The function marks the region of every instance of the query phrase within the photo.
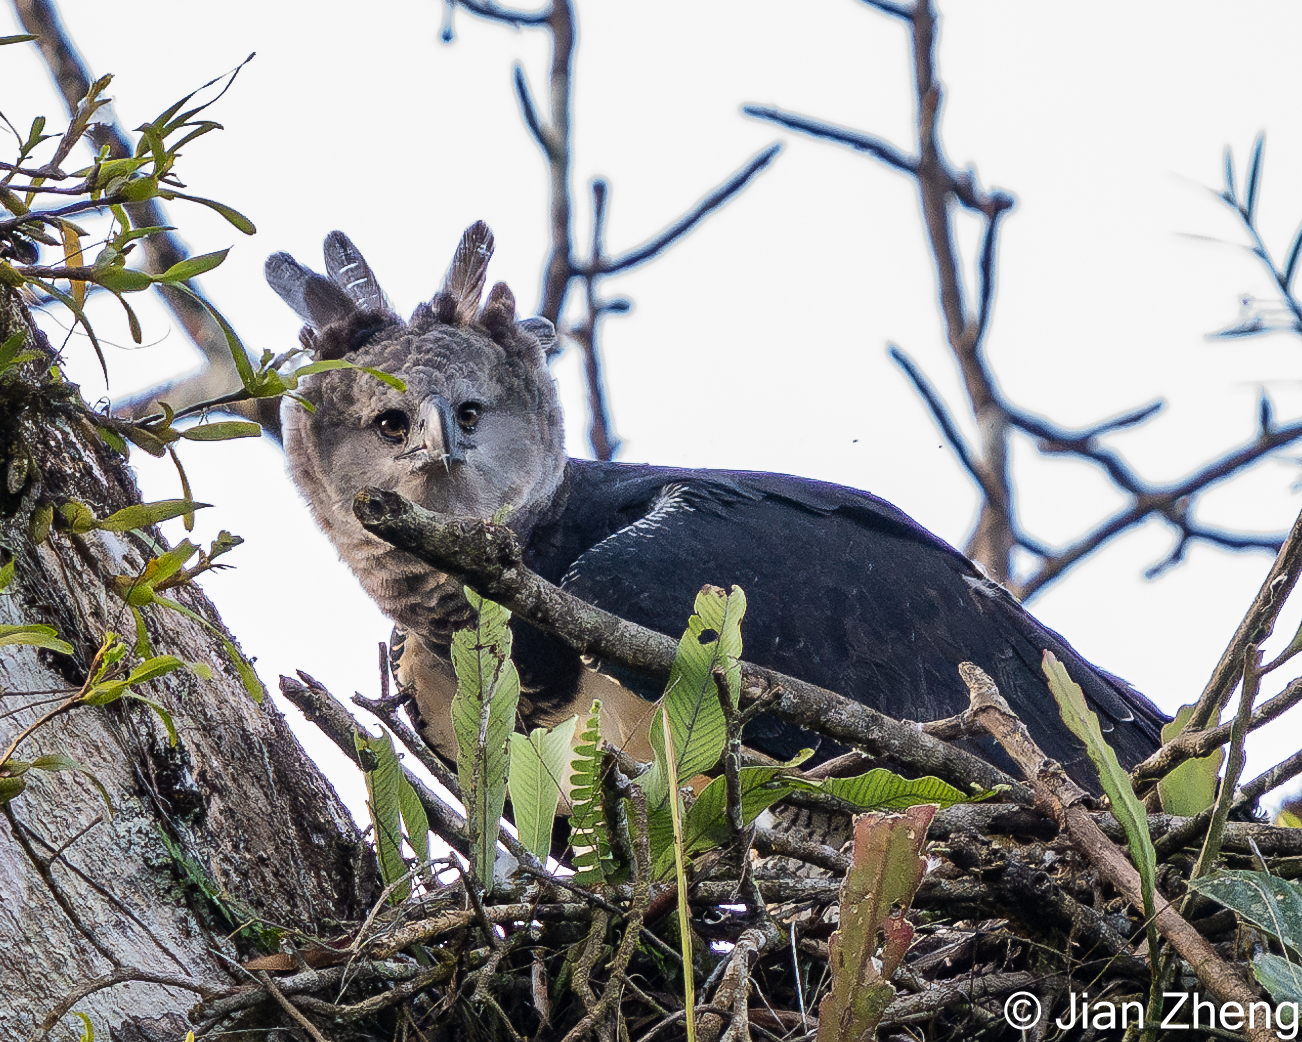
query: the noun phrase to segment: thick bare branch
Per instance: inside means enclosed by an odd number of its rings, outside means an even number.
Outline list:
[[[613,661],[652,677],[668,677],[677,645],[674,639],[633,624],[601,610],[556,587],[527,568],[513,533],[504,525],[431,513],[390,491],[372,488],[357,493],[353,511],[368,531],[467,583],[484,595],[565,641],[579,653]],[[915,726],[893,720],[853,700],[796,679],[743,662],[741,689],[745,705],[763,700],[765,709],[782,719],[927,774],[933,774],[965,789],[974,785],[988,788],[1013,781],[987,762],[923,733]],[[1026,799],[1026,791],[1014,783],[1013,799]]]

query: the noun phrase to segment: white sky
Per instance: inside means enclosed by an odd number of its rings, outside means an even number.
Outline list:
[[[641,243],[772,140],[787,142],[782,156],[746,193],[662,259],[606,286],[635,300],[635,311],[604,326],[612,406],[626,461],[794,472],[875,491],[960,546],[974,518],[975,493],[909,384],[885,356],[888,340],[911,354],[961,414],[957,376],[942,339],[913,185],[861,156],[741,117],[742,103],[772,104],[881,135],[909,148],[912,105],[904,28],[853,1],[679,3],[583,5],[575,114],[576,205],[583,244],[591,176],[612,182],[608,243],[613,252]],[[1268,132],[1259,222],[1280,255],[1302,215],[1302,104],[1294,82],[1302,11],[1296,4],[1071,5],[969,1],[945,5],[938,65],[948,90],[943,129],[950,156],[1019,200],[1004,226],[989,355],[1009,398],[1064,425],[1085,425],[1163,396],[1169,405],[1153,424],[1113,440],[1146,478],[1169,481],[1251,435],[1263,386],[1284,420],[1301,413],[1297,337],[1214,343],[1205,334],[1234,322],[1242,295],[1269,296],[1269,285],[1228,211],[1213,197],[1227,143],[1243,169],[1254,134]],[[404,0],[296,5],[247,2],[174,5],[146,25],[111,4],[64,0],[64,19],[96,75],[112,70],[116,117],[133,128],[256,50],[258,55],[209,115],[228,128],[188,147],[180,169],[192,192],[233,204],[259,225],[252,241],[197,207],[175,203],[171,214],[196,253],[235,245],[226,263],[202,284],[254,350],[292,346],[299,322],[262,282],[264,256],[284,248],[317,268],[324,234],[339,226],[360,245],[400,311],[408,312],[436,288],[463,227],[482,217],[494,228],[499,248],[489,277],[509,281],[525,310],[535,299],[546,243],[545,168],[519,119],[509,80],[512,61],[523,62],[536,96],[545,95],[546,38],[457,14],[455,44],[438,43],[442,4]],[[238,567],[203,584],[267,682],[302,667],[339,695],[377,692],[376,646],[389,629],[314,528],[271,445],[186,445],[185,459],[197,498],[217,505],[199,515],[201,538],[227,527],[248,541],[228,558]],[[1117,542],[1032,603],[1032,610],[1099,665],[1128,678],[1169,711],[1195,697],[1270,563],[1268,556],[1194,548],[1187,563],[1152,583],[1141,574],[1170,548],[1169,532],[1153,523]],[[1016,445],[1018,492],[1028,530],[1048,542],[1066,542],[1120,502],[1089,467],[1037,459],[1028,442]],[[109,301],[95,325],[107,342],[115,398],[193,365],[195,355],[163,311],[141,308],[148,348],[134,350]],[[1299,510],[1294,463],[1268,463],[1205,499],[1202,520],[1258,531],[1283,531]],[[32,48],[0,49],[0,109],[22,130],[36,114],[65,119]],[[578,358],[572,351],[557,366],[575,455],[587,447]],[[147,499],[176,497],[175,472],[137,452],[133,457]],[[1256,740],[1250,774],[1295,750],[1294,722]],[[74,338],[69,369],[92,401],[104,391],[94,361]],[[325,761],[356,809],[361,801],[341,761]],[[975,247],[976,222],[960,224],[961,240]]]

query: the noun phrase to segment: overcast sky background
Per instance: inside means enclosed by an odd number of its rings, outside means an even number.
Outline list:
[[[591,176],[611,180],[608,244],[613,253],[643,242],[769,142],[786,142],[778,161],[735,201],[655,263],[606,284],[636,306],[603,327],[613,414],[625,461],[793,472],[873,491],[961,547],[975,518],[976,494],[912,388],[886,357],[888,341],[910,353],[972,430],[938,320],[933,276],[912,183],[862,156],[742,117],[742,103],[771,104],[883,136],[909,150],[913,107],[905,27],[851,0],[717,3],[580,4],[574,126],[577,243],[585,243]],[[1003,228],[989,358],[1009,399],[1066,426],[1083,426],[1162,397],[1168,408],[1146,427],[1111,438],[1145,478],[1171,481],[1251,436],[1263,388],[1284,420],[1302,414],[1297,337],[1217,342],[1206,335],[1235,321],[1243,295],[1270,298],[1270,285],[1230,212],[1216,199],[1227,144],[1243,169],[1254,135],[1268,133],[1259,222],[1281,256],[1302,214],[1302,100],[1294,82],[1302,11],[1296,4],[1064,5],[967,0],[943,6],[938,67],[948,91],[942,130],[951,159],[1018,199]],[[290,348],[300,323],[262,282],[265,255],[283,249],[319,269],[324,234],[342,227],[362,249],[401,313],[436,289],[463,227],[484,218],[498,238],[490,278],[512,285],[524,311],[536,301],[547,236],[545,165],[520,121],[510,82],[512,62],[522,62],[536,97],[546,96],[547,37],[456,15],[454,44],[438,42],[444,7],[432,0],[314,3],[309,19],[294,5],[237,0],[127,17],[121,5],[64,0],[63,18],[95,74],[117,73],[110,91],[120,123],[133,128],[256,50],[257,56],[207,116],[227,126],[187,147],[180,170],[191,191],[233,204],[259,226],[250,240],[198,207],[174,202],[170,213],[195,253],[235,246],[202,286],[255,351]],[[197,498],[217,505],[199,514],[199,538],[226,527],[248,541],[227,558],[238,567],[203,583],[272,691],[278,675],[305,668],[339,696],[378,692],[376,645],[390,629],[315,529],[272,443],[186,444],[184,458]],[[1124,676],[1169,711],[1196,698],[1271,560],[1196,546],[1185,564],[1148,583],[1142,573],[1169,551],[1171,532],[1153,522],[1103,551],[1030,604],[1094,663]],[[1067,542],[1121,504],[1091,467],[1037,458],[1029,442],[1016,444],[1016,476],[1027,529],[1050,544]],[[93,313],[117,398],[195,365],[197,355],[162,310],[141,308],[147,347],[134,349],[111,301]],[[1268,462],[1204,499],[1201,520],[1251,531],[1283,532],[1302,506],[1296,462]],[[61,127],[66,116],[33,47],[0,49],[0,110],[23,131],[37,113]],[[586,424],[577,352],[557,362],[572,454],[586,454]],[[1297,748],[1297,721],[1253,740],[1250,774]],[[146,499],[179,496],[174,470],[133,453]],[[74,336],[68,369],[92,402],[105,391],[90,351]],[[311,740],[356,812],[362,800],[348,766]],[[971,256],[979,229],[974,221],[958,228]]]

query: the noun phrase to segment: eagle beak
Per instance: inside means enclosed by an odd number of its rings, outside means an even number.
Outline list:
[[[460,430],[454,421],[450,404],[442,396],[434,395],[424,401],[419,409],[412,447],[395,458],[401,459],[418,457],[427,454],[429,460],[443,463],[445,468],[454,463],[465,462],[465,452],[460,437]]]

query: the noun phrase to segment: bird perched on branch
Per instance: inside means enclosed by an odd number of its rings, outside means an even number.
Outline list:
[[[849,696],[896,718],[930,720],[958,714],[969,704],[956,664],[971,659],[987,672],[1045,752],[1090,786],[1083,749],[1064,726],[1041,673],[1042,651],[1052,650],[1083,690],[1123,764],[1133,765],[1157,748],[1164,715],[1128,685],[1089,664],[954,549],[881,498],[832,484],[777,474],[679,469],[566,459],[561,412],[546,358],[557,337],[546,319],[517,320],[512,292],[499,282],[480,305],[494,238],[484,223],[466,230],[441,289],[406,322],[392,311],[369,265],[345,235],[335,231],[325,240],[325,277],[279,252],[266,261],[267,281],[307,324],[301,342],[316,360],[339,359],[399,376],[407,388],[401,392],[354,368],[321,371],[300,387],[315,411],[288,404],[283,429],[290,471],[320,524],[370,595],[399,627],[397,675],[420,706],[426,738],[447,757],[456,756],[447,709],[456,686],[449,659],[450,637],[472,617],[458,582],[366,532],[352,514],[353,496],[366,485],[392,490],[433,511],[482,519],[504,516],[535,572],[601,608],[674,637],[679,636],[701,585],[742,586],[750,604],[743,626],[746,659]],[[515,655],[523,686],[522,711],[529,726],[558,721],[603,698],[605,737],[645,755],[645,721],[656,684],[584,660],[557,639],[518,619],[513,621]],[[841,748],[771,717],[759,717],[745,731],[748,744],[780,759],[813,745],[824,759]],[[1006,763],[988,740],[964,739],[978,754]]]

